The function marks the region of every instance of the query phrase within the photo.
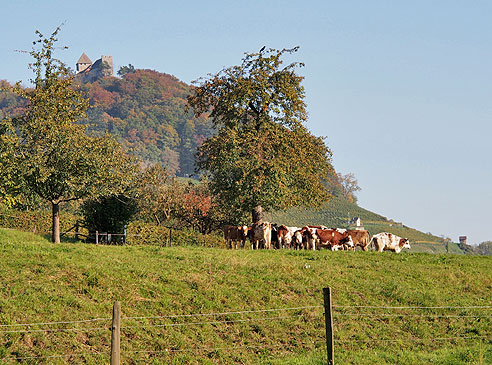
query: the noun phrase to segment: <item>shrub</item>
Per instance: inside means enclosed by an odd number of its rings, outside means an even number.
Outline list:
[[[164,246],[168,245],[191,246],[218,247],[224,247],[223,239],[219,235],[211,234],[205,235],[189,229],[174,229],[163,226],[159,226],[141,221],[133,221],[128,225],[127,232],[127,239],[126,243],[130,245],[139,245],[143,244],[148,245],[153,245]]]

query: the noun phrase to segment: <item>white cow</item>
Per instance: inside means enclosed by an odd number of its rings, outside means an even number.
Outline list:
[[[378,252],[389,251],[393,251],[398,253],[404,248],[411,249],[410,244],[408,238],[402,238],[391,233],[386,232],[382,232],[373,236],[371,240],[371,246],[374,246]]]
[[[294,247],[296,250],[305,248],[304,247],[303,240],[303,231],[304,230],[300,229],[295,232],[294,233],[292,240],[293,244],[294,242]]]
[[[251,249],[258,249],[262,247],[269,249],[271,248],[271,242],[272,230],[271,223],[267,222],[258,222],[260,223],[253,224],[249,230],[248,234],[251,242]]]

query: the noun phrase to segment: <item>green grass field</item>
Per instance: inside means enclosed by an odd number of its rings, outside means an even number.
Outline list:
[[[326,360],[322,288],[329,286],[333,292],[336,363],[344,364],[492,364],[492,308],[465,308],[473,306],[492,306],[492,257],[445,254],[353,252],[239,251],[201,247],[101,246],[79,243],[51,244],[40,236],[0,228],[0,363],[51,364],[80,363],[97,364],[109,362],[111,314],[113,301],[120,300],[122,308],[121,358],[123,364],[225,364],[232,363],[255,364],[323,364]],[[101,319],[89,322],[13,326],[19,324],[88,320]],[[203,316],[153,318],[173,315],[219,313],[230,314]],[[460,308],[414,308],[414,307],[462,307]],[[367,307],[413,307],[404,309]]]

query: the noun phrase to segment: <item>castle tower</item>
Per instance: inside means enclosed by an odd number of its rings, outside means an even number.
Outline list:
[[[102,70],[103,76],[112,76],[114,75],[113,70],[113,60],[112,56],[106,56],[102,55],[101,57],[103,72]]]
[[[79,59],[76,64],[76,73],[79,73],[85,70],[92,65],[92,62],[84,52]],[[112,67],[112,58],[111,60],[111,69]]]

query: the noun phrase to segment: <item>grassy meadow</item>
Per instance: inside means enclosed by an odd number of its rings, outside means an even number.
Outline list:
[[[111,314],[114,301],[120,301],[122,309],[121,359],[123,364],[211,364],[222,363],[267,364],[322,364],[326,362],[322,287],[331,286],[334,306],[335,354],[337,364],[492,364],[492,308],[410,308],[398,309],[370,307],[463,307],[492,305],[492,257],[419,253],[299,251],[240,251],[198,247],[106,246],[77,243],[50,244],[44,237],[0,228],[0,363],[51,364],[77,363],[98,364],[109,362]],[[18,324],[82,321],[96,319],[89,322],[25,325]],[[226,313],[221,315],[181,316],[185,314]]]

